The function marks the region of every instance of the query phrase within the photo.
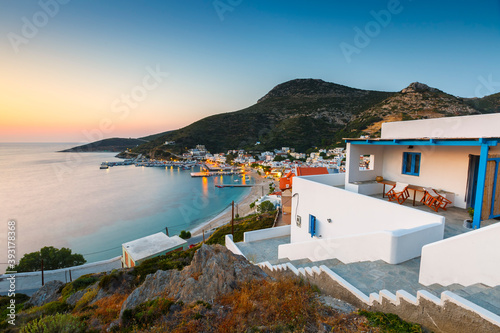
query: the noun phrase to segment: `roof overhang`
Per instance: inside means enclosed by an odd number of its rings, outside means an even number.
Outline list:
[[[500,138],[421,138],[399,139],[391,139],[369,138],[370,139],[362,138],[344,138],[345,142],[355,145],[380,145],[389,146],[393,145],[432,146],[480,146],[484,145],[491,146],[497,146],[500,141]]]

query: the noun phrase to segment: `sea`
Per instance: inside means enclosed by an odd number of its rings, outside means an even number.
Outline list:
[[[191,178],[190,173],[200,171],[199,166],[186,171],[180,168],[121,166],[99,169],[101,163],[122,160],[115,157],[116,153],[63,153],[59,151],[73,147],[78,143],[0,143],[0,245],[5,250],[0,250],[0,272],[5,271],[7,256],[7,236],[9,221],[15,221],[15,232],[16,260],[20,259],[23,254],[36,251],[45,246],[66,247],[77,253],[83,254],[88,263],[111,258],[121,255],[121,244],[168,229],[170,236],[179,234],[181,230],[191,230],[205,223],[227,209],[232,201],[239,201],[250,192],[250,187],[218,188],[216,184],[241,183],[241,175]]]

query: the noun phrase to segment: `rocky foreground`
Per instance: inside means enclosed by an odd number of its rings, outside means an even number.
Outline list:
[[[63,332],[213,332],[329,332],[333,330],[345,332],[379,332],[365,316],[361,315],[351,306],[333,298],[320,295],[315,288],[296,278],[281,276],[269,276],[258,267],[250,263],[243,257],[234,254],[221,245],[203,245],[192,255],[192,261],[181,270],[160,270],[142,277],[138,268],[120,270],[107,274],[97,274],[82,277],[68,284],[55,281],[48,283],[32,296],[19,314],[19,326],[25,326],[21,331],[32,332],[44,331]],[[8,328],[11,332],[17,329]]]

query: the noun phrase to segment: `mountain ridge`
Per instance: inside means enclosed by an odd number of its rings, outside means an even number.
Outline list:
[[[211,152],[221,152],[231,149],[245,149],[255,151],[260,151],[287,146],[303,151],[315,146],[328,147],[343,145],[342,138],[362,135],[379,136],[382,122],[443,117],[500,112],[500,93],[478,98],[467,98],[457,97],[420,82],[413,82],[399,91],[393,92],[358,89],[317,79],[294,79],[277,85],[251,106],[240,110],[211,115],[179,129],[148,136],[141,139],[148,141],[132,149],[133,153],[159,158],[170,156],[170,152],[178,154],[198,144],[204,144]],[[174,145],[164,145],[165,141],[175,141]]]

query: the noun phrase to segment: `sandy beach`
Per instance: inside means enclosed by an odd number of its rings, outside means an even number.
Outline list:
[[[256,210],[250,208],[249,205],[253,202],[261,197],[263,193],[268,195],[269,189],[269,183],[273,182],[273,180],[264,178],[257,174],[256,172],[252,171],[253,172],[246,174],[252,177],[255,181],[255,185],[251,189],[250,193],[241,200],[239,202],[235,202],[235,216],[237,211],[241,217],[242,217],[254,212]],[[192,230],[191,231],[192,235],[194,236],[202,234],[203,230],[207,231],[217,227],[221,226],[230,222],[231,218],[231,208],[228,209],[214,218],[199,226]],[[236,210],[236,205],[238,207]],[[263,186],[264,192],[262,189]]]

